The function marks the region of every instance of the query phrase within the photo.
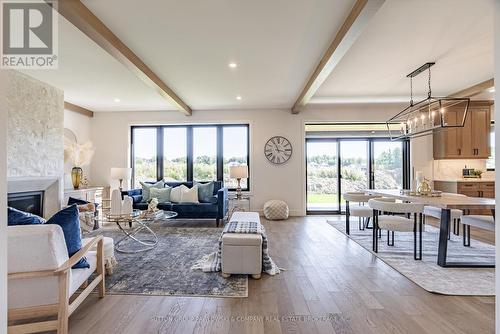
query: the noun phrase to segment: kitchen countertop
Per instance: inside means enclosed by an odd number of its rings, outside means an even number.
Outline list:
[[[495,179],[487,178],[461,178],[457,179],[436,179],[432,181],[447,182],[468,182],[466,183],[475,182],[495,182]]]

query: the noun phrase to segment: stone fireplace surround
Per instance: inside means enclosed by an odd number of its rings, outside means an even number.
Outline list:
[[[7,186],[8,194],[17,193],[40,191],[44,193],[43,198],[43,216],[47,219],[60,210],[62,206],[63,194],[63,181],[62,177],[49,176],[45,177],[9,177],[7,180]]]

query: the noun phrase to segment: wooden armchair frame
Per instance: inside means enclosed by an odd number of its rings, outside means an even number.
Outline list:
[[[55,270],[49,270],[26,272],[12,273],[8,274],[8,280],[54,276],[58,277],[59,294],[58,303],[52,304],[11,309],[8,310],[8,316],[9,324],[14,321],[27,320],[44,317],[57,316],[57,320],[50,320],[13,325],[8,326],[8,334],[27,333],[33,333],[47,331],[56,330],[58,334],[64,334],[68,333],[68,318],[91,292],[98,286],[98,294],[101,299],[105,294],[105,274],[104,259],[103,236],[98,236],[94,238],[58,268]],[[97,262],[96,271],[97,275],[74,300],[70,304],[69,287],[69,276],[71,268],[83,257],[90,251],[92,247],[97,244]]]

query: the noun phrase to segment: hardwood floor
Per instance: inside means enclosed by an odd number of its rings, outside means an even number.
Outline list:
[[[166,297],[150,296],[117,296],[109,295],[100,300],[95,296],[90,296],[80,308],[69,318],[70,333],[286,333],[451,333],[494,333],[494,297],[480,297],[444,296],[429,293],[414,284],[326,223],[324,216],[312,216],[280,222],[262,221],[268,232],[271,255],[279,266],[287,269],[274,278],[264,274],[261,280],[249,279],[249,298]]]

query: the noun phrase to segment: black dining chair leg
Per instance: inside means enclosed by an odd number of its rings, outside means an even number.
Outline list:
[[[376,254],[378,251],[378,240],[377,236],[378,222],[378,214],[377,210],[374,210],[373,215],[373,222],[372,245],[372,249]]]
[[[373,228],[369,226],[370,218],[371,217],[367,217],[366,219],[365,226],[366,229],[370,229]]]
[[[394,246],[394,231],[389,231],[388,229],[387,234],[387,245],[390,246]],[[391,237],[392,235],[392,239]]]
[[[417,260],[421,260],[422,258],[422,248],[421,250],[422,242],[421,238],[422,236],[422,231],[421,227],[422,221],[422,217],[420,213],[419,216],[419,220],[417,223],[417,213],[414,213],[414,230],[413,228],[414,236],[414,259]],[[420,247],[417,250],[417,242]],[[417,237],[419,237],[418,243],[417,241]],[[417,228],[419,228],[419,231],[417,231]],[[417,253],[419,254],[417,257]]]
[[[349,235],[350,235],[350,216],[349,201],[346,201],[346,227],[345,225],[346,230],[346,234]]]

